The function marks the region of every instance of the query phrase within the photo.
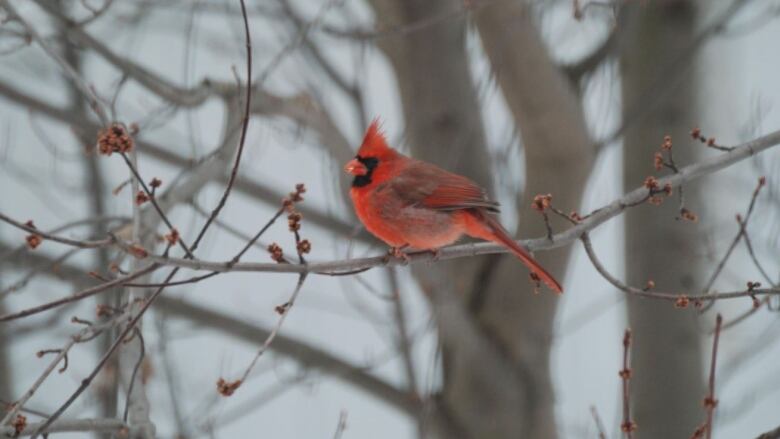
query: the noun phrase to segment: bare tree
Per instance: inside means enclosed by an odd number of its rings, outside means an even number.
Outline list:
[[[692,162],[698,157],[694,149],[683,147],[689,143],[691,127],[696,126],[697,81],[690,61],[685,61],[674,74],[674,80],[652,106],[639,116],[634,112],[647,105],[645,94],[692,43],[695,36],[697,6],[695,1],[675,1],[640,7],[632,5],[625,7],[625,33],[621,35],[621,62],[624,96],[624,119],[632,125],[625,131],[623,166],[625,188],[636,186],[654,171],[652,159],[666,135],[674,142],[680,140],[681,147],[673,148],[675,161]],[[695,312],[681,312],[662,304],[630,299],[628,303],[628,323],[634,334],[633,360],[635,376],[632,381],[632,398],[636,422],[642,426],[636,437],[684,437],[691,434],[699,421],[701,400],[690,396],[704,394],[704,385],[699,320]],[[698,210],[705,205],[696,185],[684,188],[685,205],[671,198],[659,206],[644,206],[626,213],[625,245],[627,282],[639,286],[652,279],[658,287],[674,290],[690,289],[701,284],[700,266],[704,240],[700,230],[684,218],[682,209]]]
[[[110,437],[246,436],[260,427],[271,436],[478,438],[523,438],[608,437],[712,437],[726,424],[749,427],[731,408],[733,393],[718,377],[734,373],[733,358],[778,354],[770,342],[735,350],[732,328],[774,318],[778,289],[773,256],[753,218],[765,218],[776,201],[777,175],[748,172],[751,187],[730,195],[748,206],[732,210],[701,196],[701,178],[752,159],[754,164],[776,157],[780,131],[756,132],[742,141],[716,141],[718,127],[697,127],[697,79],[692,70],[698,51],[716,35],[728,35],[739,11],[768,12],[738,0],[715,14],[692,1],[639,2],[458,0],[340,2],[148,1],[1,1],[0,53],[10,61],[0,66],[0,109],[12,122],[0,126],[0,185],[12,188],[0,200],[0,437],[72,432]],[[615,327],[590,341],[588,351],[608,378],[592,377],[600,390],[615,393],[613,407],[570,407],[564,398],[582,389],[560,388],[561,377],[579,366],[575,360],[562,371],[550,354],[563,336],[555,320],[564,301],[591,294],[599,285],[569,276],[563,297],[548,293],[498,244],[464,242],[432,252],[412,248],[403,259],[389,258],[375,239],[359,229],[346,195],[350,182],[339,170],[353,155],[368,120],[383,113],[392,146],[470,178],[504,201],[502,221],[519,218],[514,234],[558,278],[585,270],[602,277],[613,295],[626,295],[630,331]],[[724,208],[737,215],[737,230],[706,222],[707,233],[730,243],[707,282],[702,279],[703,225],[694,219]],[[625,261],[626,278],[600,259],[608,241],[593,232],[616,217],[625,221],[625,237],[605,255]],[[596,169],[623,176],[625,192],[610,202],[589,206],[587,188],[598,191]],[[614,130],[605,134],[592,101],[609,99],[610,92],[621,94],[607,115]],[[773,437],[778,419],[750,424],[748,435]],[[622,164],[604,156],[619,141],[625,146]],[[715,302],[736,303],[716,317],[705,310]],[[583,311],[589,321],[610,311],[603,308]],[[323,398],[308,408],[305,398]]]

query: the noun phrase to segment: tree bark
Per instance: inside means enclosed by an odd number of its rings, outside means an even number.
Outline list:
[[[640,438],[687,437],[694,431],[702,415],[701,399],[704,393],[700,342],[696,313],[690,310],[680,310],[661,302],[629,298],[627,302],[629,323],[634,335],[632,347],[633,366],[631,403]],[[627,280],[631,285],[644,285],[650,278],[663,290],[689,290],[697,284],[697,252],[702,242],[694,224],[677,220],[679,205],[675,194],[659,206],[642,206],[627,211],[625,217],[625,245]],[[632,114],[631,109],[646,104],[642,93],[655,81],[662,70],[693,39],[696,13],[695,1],[687,0],[626,5],[621,63],[623,81],[624,117]],[[654,174],[653,156],[660,148],[664,135],[672,135],[675,161],[683,165],[695,159],[695,154],[687,146],[690,130],[694,125],[696,83],[690,70],[676,83],[675,90],[662,96],[657,104],[640,120],[632,121],[625,134],[624,165],[624,187],[636,187],[649,175]],[[702,205],[696,188],[685,186],[686,205],[694,211]]]
[[[530,7],[520,2],[500,2],[476,12],[476,23],[487,55],[521,136],[524,148],[526,185],[517,211],[520,219],[517,235],[522,237],[545,236],[546,230],[542,217],[530,207],[534,195],[550,193],[556,206],[567,211],[578,210],[596,152],[591,141],[577,91],[553,62],[535,26]],[[534,295],[526,273],[518,269],[517,260],[501,257],[489,282],[482,291],[475,291],[472,302],[481,322],[504,348],[515,367],[525,372],[519,393],[525,401],[525,410],[514,414],[519,429],[502,437],[553,438],[557,436],[554,412],[554,394],[550,373],[550,351],[553,339],[553,322],[560,299],[547,291]],[[571,247],[536,255],[537,260],[562,281],[568,265]],[[567,224],[557,218],[552,218],[553,227],[559,230]]]

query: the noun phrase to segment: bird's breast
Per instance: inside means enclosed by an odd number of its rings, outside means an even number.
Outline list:
[[[403,200],[390,192],[386,193],[380,190],[360,190],[361,188],[350,191],[357,215],[365,226],[367,230],[389,245],[396,247],[407,245],[417,249],[433,249],[445,246],[457,240],[464,233],[464,222],[461,217],[464,212],[460,211],[453,212],[436,210],[408,204]]]

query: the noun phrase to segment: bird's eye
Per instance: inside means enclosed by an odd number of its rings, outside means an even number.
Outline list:
[[[375,169],[379,163],[379,159],[375,157],[366,157],[356,156],[356,159],[361,163],[368,169],[369,173]]]
[[[375,157],[363,157],[359,155],[348,163],[345,169],[348,173],[355,175],[355,179],[353,181],[353,187],[364,187],[371,183],[372,179],[372,174],[379,163],[379,159]]]

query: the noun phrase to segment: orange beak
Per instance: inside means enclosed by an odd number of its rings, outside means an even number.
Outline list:
[[[344,167],[345,172],[356,176],[360,176],[367,175],[368,171],[367,167],[356,158],[349,161]]]

